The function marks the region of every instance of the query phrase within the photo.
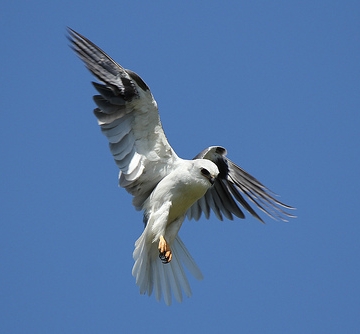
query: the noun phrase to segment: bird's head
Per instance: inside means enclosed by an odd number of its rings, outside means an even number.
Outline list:
[[[195,159],[194,162],[196,168],[199,172],[201,177],[206,179],[210,184],[211,187],[214,183],[219,173],[218,167],[211,161],[206,159]]]

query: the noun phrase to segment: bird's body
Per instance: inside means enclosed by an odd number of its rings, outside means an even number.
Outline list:
[[[212,186],[211,181],[201,175],[201,168],[207,167],[207,169],[214,179],[219,173],[217,166],[209,160],[200,159],[198,160],[183,160],[181,166],[181,167],[175,169],[159,182],[143,205],[143,209],[149,217],[148,221],[151,221],[152,217],[157,215],[164,203],[171,203],[167,215],[167,222],[168,224],[181,217],[185,218],[185,215],[188,209],[198,200],[205,195],[206,191]],[[156,236],[159,237],[158,233]]]
[[[183,161],[180,168],[174,170],[159,182],[149,197],[144,203],[143,208],[146,218],[146,225],[142,234],[135,244],[134,256],[135,264],[132,272],[140,289],[141,293],[146,293],[151,294],[153,287],[154,278],[158,277],[158,280],[168,287],[165,291],[170,287],[175,291],[179,288],[179,292],[175,295],[180,302],[181,300],[181,288],[187,295],[191,295],[191,291],[188,284],[183,267],[180,263],[188,264],[190,270],[197,273],[198,278],[202,277],[200,271],[178,236],[178,232],[185,218],[187,210],[200,198],[202,198],[211,185],[210,181],[200,175],[200,171],[198,166],[207,166],[208,170],[212,170],[214,177],[218,174],[217,166],[210,161],[206,160],[194,160],[192,161]],[[159,261],[158,240],[163,236],[166,241],[168,249],[172,250],[171,260],[165,265]],[[160,292],[155,285],[155,294],[160,297]],[[170,303],[167,299],[169,294],[164,294],[165,302]],[[169,280],[169,276],[173,279],[173,283]]]
[[[184,265],[196,278],[201,279],[202,275],[195,262],[178,235],[179,230],[186,216],[190,219],[198,220],[203,212],[207,219],[212,211],[219,219],[236,217],[245,218],[237,203],[239,203],[256,218],[262,221],[260,217],[244,199],[243,194],[261,210],[273,218],[285,219],[293,216],[281,208],[293,209],[276,199],[272,193],[258,181],[226,157],[226,150],[219,146],[212,146],[199,153],[193,160],[186,160],[178,157],[166,139],[160,120],[157,104],[145,82],[135,73],[120,66],[98,47],[83,36],[69,29],[70,38],[73,48],[89,69],[104,84],[92,83],[100,94],[93,97],[98,107],[94,112],[103,133],[108,139],[110,150],[120,171],[118,183],[132,195],[135,208],[144,212],[145,229],[135,244],[134,257],[135,263],[132,271],[141,292],[151,295],[153,291],[158,300],[163,296],[167,305],[171,305],[171,294],[181,303],[183,292],[190,297],[191,291],[184,269]]]

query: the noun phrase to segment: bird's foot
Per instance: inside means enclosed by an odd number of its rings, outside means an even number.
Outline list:
[[[170,262],[172,258],[172,252],[169,245],[168,244],[162,235],[161,234],[158,247],[159,253],[159,257],[164,265]]]

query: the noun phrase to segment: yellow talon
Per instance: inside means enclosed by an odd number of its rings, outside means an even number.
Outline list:
[[[158,248],[159,252],[159,256],[162,262],[165,264],[170,262],[172,258],[172,252],[170,247],[167,243],[164,237],[161,235],[159,240],[159,244]]]

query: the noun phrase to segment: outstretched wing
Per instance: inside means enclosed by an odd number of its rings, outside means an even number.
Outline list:
[[[212,188],[187,211],[188,218],[198,220],[203,212],[207,218],[209,218],[211,209],[219,219],[223,221],[223,215],[227,218],[232,220],[234,215],[240,218],[245,218],[243,211],[239,208],[238,203],[261,222],[265,222],[262,219],[248,203],[244,198],[244,195],[261,210],[274,219],[279,219],[285,221],[294,216],[284,210],[293,208],[277,200],[274,194],[261,183],[226,157],[227,152],[225,148],[217,146],[211,146],[200,153],[193,159],[208,159],[212,161],[217,165],[220,172]]]
[[[147,85],[137,74],[120,66],[97,46],[80,34],[69,28],[69,37],[73,49],[83,61],[88,69],[104,84],[92,83],[100,95],[95,95],[94,100],[98,107],[94,112],[103,133],[108,139],[111,152],[120,171],[119,180],[120,185],[130,192],[134,196],[133,203],[136,208],[140,210],[143,203],[160,180],[166,176],[179,159],[169,144],[164,133],[160,120],[156,103]]]

